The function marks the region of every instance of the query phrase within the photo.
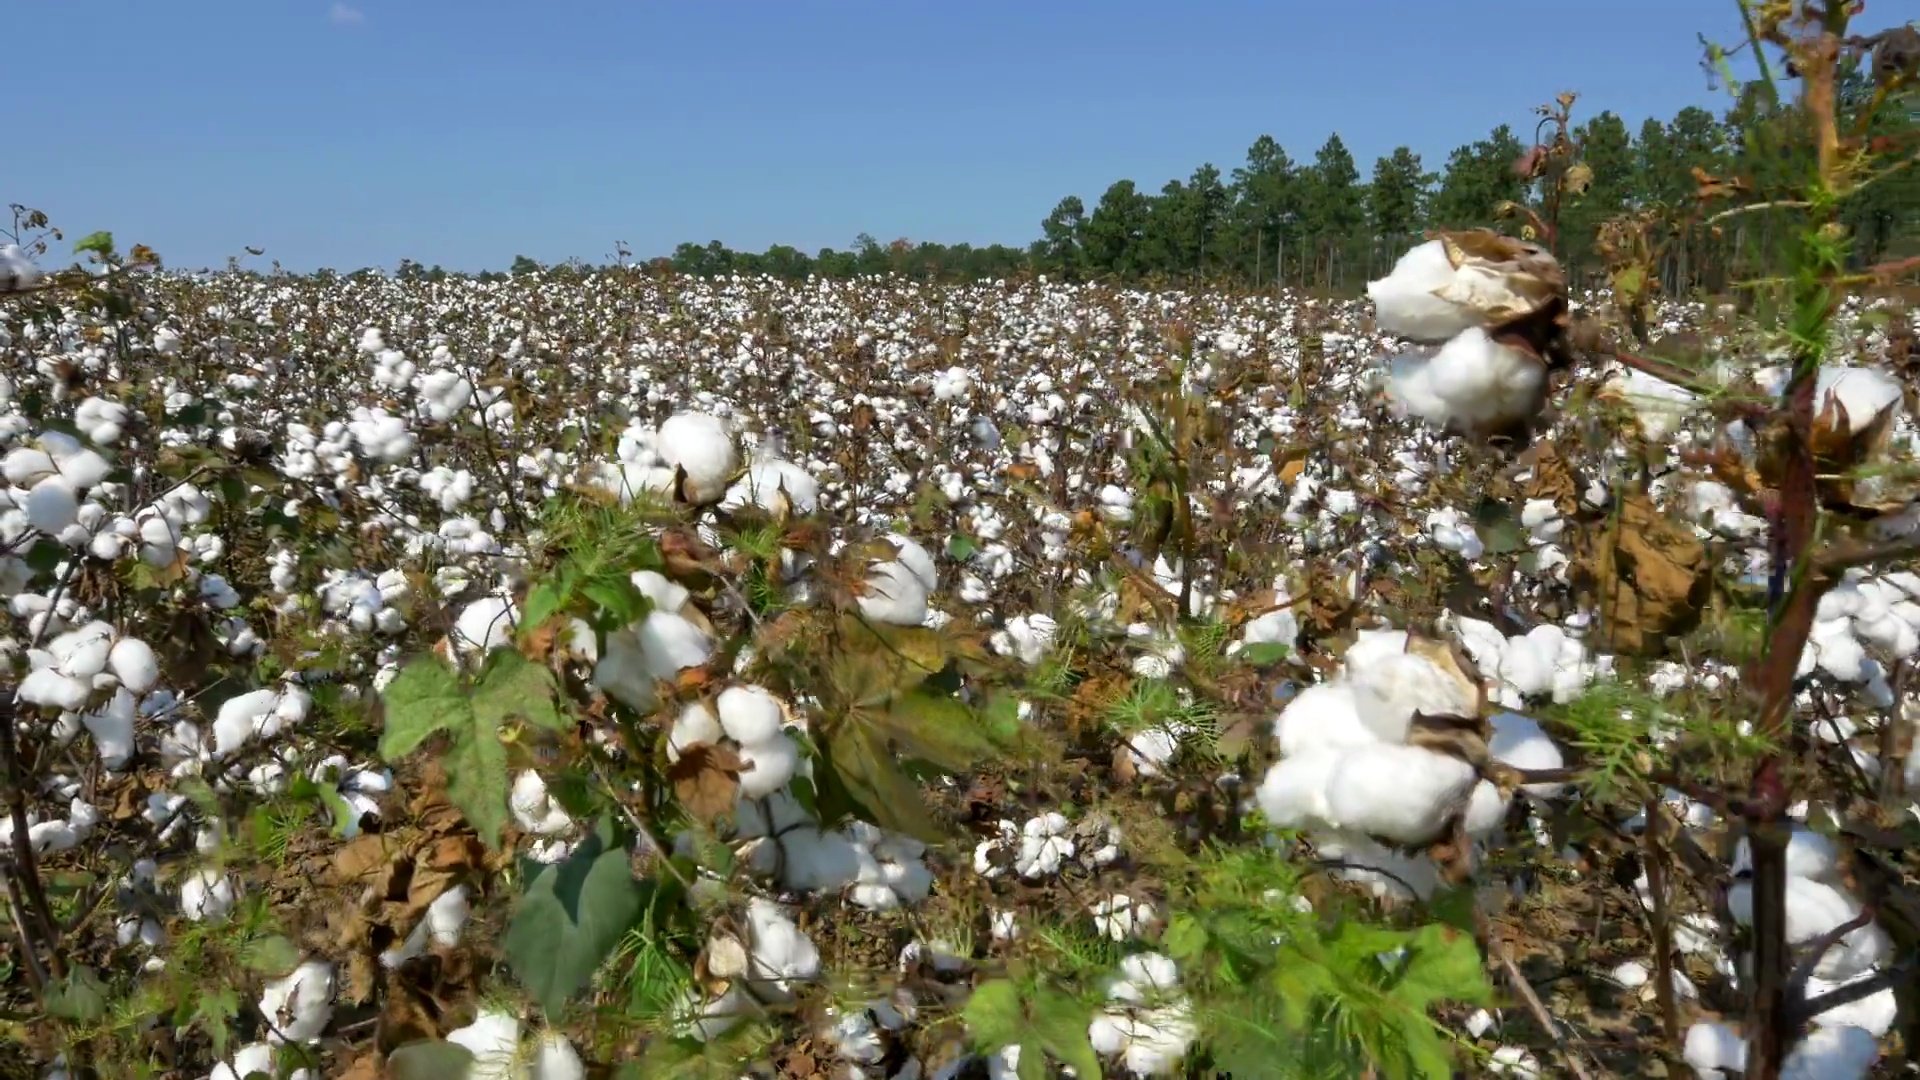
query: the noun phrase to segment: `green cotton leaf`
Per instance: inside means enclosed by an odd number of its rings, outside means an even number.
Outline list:
[[[507,960],[517,980],[534,996],[550,1018],[560,1016],[570,996],[585,986],[641,915],[646,899],[645,889],[633,877],[628,852],[619,841],[608,818],[603,820],[565,861],[533,870],[502,941]]]
[[[84,1024],[96,1021],[105,1015],[107,1007],[107,989],[90,966],[75,964],[61,981],[47,988],[45,1010],[51,1016]]]
[[[956,534],[950,539],[947,549],[948,555],[957,562],[966,562],[978,551],[978,544],[973,538],[964,534]]]
[[[629,576],[619,573],[608,573],[588,580],[580,588],[581,593],[596,604],[607,622],[616,625],[629,625],[643,618],[650,609],[650,601],[632,582]]]
[[[1092,1009],[1077,999],[1058,990],[1040,989],[1033,998],[1031,1005],[1031,1025],[1036,1039],[1050,1055],[1073,1068],[1077,1076],[1086,1080],[1100,1080],[1102,1073],[1098,1056],[1091,1045],[1088,1032]]]
[[[1420,927],[1408,943],[1408,957],[1392,992],[1395,997],[1422,1012],[1439,1003],[1490,1005],[1494,996],[1478,946],[1473,936],[1448,925],[1436,923]]]
[[[544,582],[530,590],[518,624],[519,634],[523,638],[533,633],[564,608],[567,597],[551,582]]]
[[[998,979],[983,983],[975,988],[964,1008],[963,1017],[977,1047],[990,1050],[1018,1041],[1025,1027],[1025,1013],[1019,986],[1011,980]]]
[[[1184,962],[1203,954],[1211,937],[1201,920],[1189,913],[1181,912],[1171,918],[1162,939],[1162,948],[1171,959]]]
[[[67,549],[56,541],[41,539],[32,544],[26,552],[24,560],[31,569],[40,574],[51,574],[67,556]]]
[[[1287,658],[1293,652],[1287,644],[1278,642],[1258,642],[1245,645],[1235,656],[1249,666],[1260,668],[1269,666]]]
[[[435,656],[420,656],[404,666],[382,693],[385,718],[379,748],[382,758],[391,761],[407,756],[438,731],[455,732],[465,724],[470,725],[472,713],[453,670]]]
[[[285,976],[299,966],[301,955],[299,949],[291,940],[283,935],[273,934],[247,941],[240,953],[241,963],[250,970],[276,978]]]
[[[114,247],[113,237],[111,231],[101,230],[88,234],[74,244],[74,252],[78,254],[91,252],[104,256],[111,254]]]
[[[1016,1080],[1048,1080],[1045,1054],[1037,1040],[1030,1039],[1019,1043],[1019,1053],[1015,1068]]]
[[[396,1049],[386,1057],[386,1076],[395,1080],[443,1080],[447,1077],[468,1075],[475,1060],[474,1055],[462,1046],[441,1040],[427,1040],[406,1044]]]
[[[200,992],[195,997],[195,1007],[190,1021],[201,1026],[212,1045],[216,1057],[225,1058],[231,1037],[231,1024],[240,1012],[240,1002],[237,994],[231,987],[223,987],[217,990]]]
[[[875,735],[856,723],[841,724],[827,740],[827,753],[836,778],[850,800],[883,827],[907,834],[928,843],[937,843],[943,838],[921,798],[917,785],[899,768],[898,763]]]
[[[971,709],[957,698],[930,692],[922,688],[901,696],[884,712],[857,711],[853,716],[890,740],[901,753],[926,762],[949,772],[963,772],[994,753],[995,747],[982,730]]]
[[[1398,1063],[1389,1063],[1388,1076],[1415,1076],[1424,1080],[1451,1080],[1456,1075],[1454,1045],[1423,1013],[1401,1013],[1392,1020],[1398,1030],[1408,1071],[1397,1068]]]
[[[486,843],[495,844],[507,820],[508,756],[500,737],[502,725],[517,716],[549,730],[564,730],[567,721],[557,707],[552,673],[511,650],[494,650],[470,691],[463,690],[453,670],[432,656],[415,659],[398,674],[383,695],[386,717],[380,744],[381,756],[390,762],[411,753],[435,733],[446,732],[451,744],[442,759],[448,774],[448,795]]]

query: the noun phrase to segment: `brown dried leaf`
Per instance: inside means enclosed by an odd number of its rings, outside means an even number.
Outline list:
[[[1655,655],[1664,649],[1667,637],[1685,633],[1699,622],[1708,595],[1711,565],[1706,549],[1685,527],[1663,516],[1644,493],[1625,496],[1616,518],[1600,536],[1585,569],[1600,609],[1601,642],[1614,651],[1634,655]]]
[[[1697,186],[1696,197],[1705,200],[1728,198],[1748,193],[1752,188],[1746,181],[1738,177],[1721,178],[1713,175],[1696,165],[1690,168],[1691,175]]]
[[[1594,173],[1591,167],[1585,163],[1576,163],[1567,170],[1560,180],[1561,190],[1568,195],[1577,196],[1585,194],[1593,183]]]
[[[679,759],[669,767],[668,777],[680,802],[690,815],[700,822],[710,822],[733,810],[739,787],[739,775],[743,769],[743,761],[733,748],[718,744],[696,743],[681,749]]]

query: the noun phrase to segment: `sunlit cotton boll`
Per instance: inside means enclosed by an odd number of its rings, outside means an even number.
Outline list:
[[[1388,393],[1397,411],[1415,416],[1443,429],[1477,433],[1497,431],[1524,422],[1536,415],[1545,401],[1546,369],[1544,363],[1521,348],[1493,340],[1484,330],[1474,326],[1446,343],[1433,356],[1405,355],[1390,362]]]
[[[1405,844],[1419,844],[1434,839],[1456,812],[1464,809],[1478,776],[1472,765],[1453,757],[1417,747],[1383,743],[1349,748],[1342,752],[1327,781],[1328,816],[1339,826]]]
[[[246,1080],[257,1075],[276,1077],[283,1076],[276,1069],[274,1046],[267,1043],[254,1043],[237,1049],[229,1060],[215,1065],[207,1080]],[[285,1074],[285,1080],[313,1080],[313,1074],[305,1068],[296,1068]]]
[[[221,922],[230,913],[235,902],[235,891],[232,881],[217,869],[203,868],[189,873],[180,887],[180,903],[183,916],[193,922]]]
[[[511,643],[518,612],[511,601],[502,597],[483,597],[467,605],[456,619],[451,639],[455,649],[462,654],[478,652],[482,653],[507,646]]]
[[[335,982],[334,968],[328,962],[309,960],[301,964],[288,976],[267,983],[258,1004],[259,1011],[269,1024],[269,1041],[276,1043],[308,1043],[318,1040],[331,1021]]]
[[[749,505],[755,505],[777,518],[808,515],[814,512],[818,506],[819,485],[813,477],[799,466],[789,461],[771,459],[752,462],[744,475],[729,488],[721,502],[721,509],[731,511]]]
[[[669,468],[677,468],[685,473],[684,493],[689,501],[700,504],[716,501],[722,498],[733,475],[739,468],[739,451],[721,419],[704,413],[684,412],[671,417],[660,426],[656,442],[656,450]]]
[[[929,596],[937,589],[937,576],[932,558],[916,541],[903,537],[894,536],[886,538],[896,549],[896,558],[876,565],[869,570],[864,592],[858,599],[861,613],[870,620],[898,626],[919,626],[925,621]]]
[[[657,699],[656,682],[674,677],[681,669],[703,665],[712,654],[712,641],[705,632],[684,617],[672,611],[653,610],[638,624],[608,635],[605,654],[595,663],[593,683],[612,698],[641,712],[652,708]]]

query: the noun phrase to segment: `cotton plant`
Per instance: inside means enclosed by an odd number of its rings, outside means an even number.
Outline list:
[[[1177,966],[1168,957],[1155,953],[1140,953],[1124,958],[1119,975],[1111,981],[1106,991],[1110,1003],[1089,1025],[1088,1038],[1095,1052],[1118,1061],[1129,1075],[1140,1077],[1174,1076],[1199,1033],[1187,998],[1180,992]]]

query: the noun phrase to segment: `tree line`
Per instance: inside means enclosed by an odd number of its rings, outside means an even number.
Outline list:
[[[1502,205],[1546,206],[1546,183],[1525,177],[1515,165],[1547,131],[1521,131],[1502,123],[1481,140],[1455,148],[1436,172],[1406,145],[1376,159],[1365,176],[1339,133],[1332,134],[1307,160],[1297,160],[1270,135],[1259,136],[1229,173],[1208,162],[1150,192],[1131,179],[1115,180],[1089,207],[1079,195],[1066,195],[1040,223],[1040,235],[1026,247],[879,240],[862,233],[848,250],[825,248],[811,254],[784,244],[759,252],[736,251],[720,243],[684,243],[649,265],[687,275],[766,274],[791,278],[897,274],[927,280],[969,280],[1039,273],[1072,280],[1227,283],[1350,292],[1378,274],[1430,228],[1519,227]],[[1662,284],[1669,293],[1725,289],[1730,281],[1764,274],[1781,260],[1793,223],[1776,215],[1738,215],[1721,223],[1699,210],[1701,184],[1720,179],[1756,200],[1792,165],[1777,148],[1807,143],[1787,137],[1799,116],[1752,84],[1722,116],[1690,105],[1664,121],[1649,117],[1635,133],[1612,111],[1600,111],[1568,131],[1590,176],[1581,194],[1560,199],[1553,245],[1576,283],[1594,281],[1603,268],[1595,237],[1600,224],[1625,212],[1644,211],[1660,216]],[[1872,185],[1845,209],[1859,265],[1920,251],[1920,169]],[[1911,138],[1920,128],[1920,111],[1883,109],[1867,137]],[[1871,80],[1855,69],[1842,81],[1842,100],[1857,106],[1872,95]],[[524,255],[515,258],[513,274],[544,268]],[[435,274],[409,262],[401,273]]]

